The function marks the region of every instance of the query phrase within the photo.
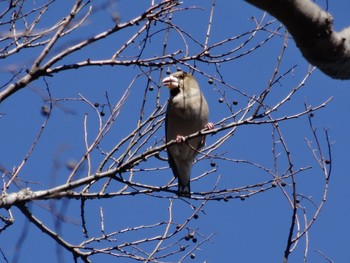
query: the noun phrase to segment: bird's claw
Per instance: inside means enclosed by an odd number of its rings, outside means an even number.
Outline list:
[[[180,135],[177,135],[176,137],[176,141],[177,143],[181,143],[185,141],[185,137]]]
[[[210,130],[214,129],[214,124],[210,122],[206,124],[204,128]]]

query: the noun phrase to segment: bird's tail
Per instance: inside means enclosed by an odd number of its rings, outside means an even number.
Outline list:
[[[178,196],[185,197],[191,197],[190,192],[191,192],[190,185],[190,179],[192,167],[192,160],[184,162],[183,162],[179,165],[178,166]]]
[[[191,196],[190,191],[191,193],[190,188],[190,184],[186,185],[181,185],[179,181],[178,186],[178,191],[177,195],[180,197],[186,197],[190,198]]]

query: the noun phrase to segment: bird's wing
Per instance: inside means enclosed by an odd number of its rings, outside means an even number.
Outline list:
[[[167,151],[168,161],[170,168],[171,168],[175,178],[177,178],[179,177],[179,173],[174,159],[172,155],[171,156],[171,152],[168,146]],[[168,123],[168,115],[166,115],[165,122],[165,137],[167,143],[168,141],[167,127]]]
[[[192,131],[193,134],[195,131],[199,131],[205,128],[205,126],[208,122],[209,109],[206,101],[204,95],[200,92],[199,96],[196,96],[190,99],[195,102],[191,102],[194,106],[195,104],[198,109],[201,109],[198,111],[199,115],[195,119],[199,121],[195,130]],[[206,140],[206,136],[204,135],[199,137],[201,140],[198,141],[198,145],[197,143],[191,143],[194,149],[198,151],[204,147],[205,145]]]

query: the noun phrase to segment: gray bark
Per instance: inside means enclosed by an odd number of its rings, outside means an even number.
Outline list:
[[[350,27],[346,28],[339,32],[333,31],[333,17],[327,12],[323,10],[316,4],[308,0],[244,0],[257,7],[266,11],[283,23],[295,40],[296,44],[307,61],[314,65],[330,77],[337,79],[350,79]]]

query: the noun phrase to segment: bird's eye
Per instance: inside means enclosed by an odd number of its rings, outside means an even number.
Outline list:
[[[182,73],[180,76],[181,79],[185,79],[184,78],[186,74],[187,73]]]

